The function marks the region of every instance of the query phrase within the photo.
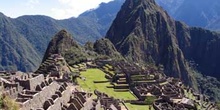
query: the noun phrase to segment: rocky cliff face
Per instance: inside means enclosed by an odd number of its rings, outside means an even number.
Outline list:
[[[176,36],[178,40],[179,44],[179,46],[183,52],[185,57],[188,61],[193,61],[196,65],[196,69],[198,69],[202,74],[215,77],[219,79],[220,79],[219,71],[220,65],[219,67],[220,58],[219,60],[220,54],[220,53],[218,50],[218,49],[220,46],[220,34],[216,32],[214,32],[200,28],[190,27],[188,27],[182,23],[178,22],[176,22]]]
[[[219,52],[220,44],[220,34],[199,28],[190,28],[191,42],[191,51],[190,58],[192,58],[198,65],[197,69],[199,70],[206,75],[213,76],[219,79],[220,79],[220,50]]]
[[[190,80],[189,73],[187,69],[188,68],[185,60],[184,55],[179,47],[178,42],[176,35],[175,21],[171,18],[169,16],[166,12],[157,5],[154,0],[141,0],[137,1],[133,0],[127,0],[122,7],[122,8],[118,14],[111,27],[107,33],[107,38],[111,40],[116,47],[118,51],[122,53],[122,55],[130,61],[137,62],[143,64],[153,64],[158,65],[162,64],[165,69],[165,73],[170,76],[179,77],[187,82]]]

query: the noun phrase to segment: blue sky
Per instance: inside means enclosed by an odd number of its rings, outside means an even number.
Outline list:
[[[102,2],[108,2],[113,0],[0,0],[0,12],[4,13],[5,15],[10,17],[15,18],[19,16],[26,15],[46,15],[56,19],[64,19],[72,17],[76,17],[83,12],[90,9],[96,8]]]

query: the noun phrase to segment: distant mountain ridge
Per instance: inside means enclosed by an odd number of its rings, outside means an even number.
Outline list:
[[[61,20],[56,20],[52,18],[45,16],[38,15],[30,16],[22,16],[14,19],[7,17],[2,13],[0,13],[0,24],[2,27],[0,30],[0,34],[3,42],[12,43],[16,39],[24,39],[21,41],[16,42],[10,46],[11,50],[4,48],[8,45],[4,43],[1,43],[5,45],[0,45],[0,47],[2,50],[0,54],[1,58],[0,70],[11,70],[30,71],[34,71],[40,63],[45,51],[46,51],[47,45],[53,36],[60,30],[65,29],[73,35],[75,40],[80,44],[84,44],[88,41],[94,42],[95,40],[100,38],[104,36],[112,21],[115,17],[118,11],[115,11],[120,9],[121,5],[125,0],[115,0],[108,3],[104,3],[100,4],[99,8],[88,11],[82,14],[77,18],[73,18]],[[6,36],[12,40],[5,41]],[[9,26],[10,28],[5,29],[5,26]],[[11,54],[4,54],[9,53]]]
[[[7,17],[1,13],[0,16],[8,19],[8,21],[16,28],[11,28],[25,38],[29,43],[31,48],[33,49],[31,53],[38,53],[34,55],[38,59],[43,57],[43,53],[45,52],[47,44],[48,44],[51,38],[54,34],[62,29],[65,29],[73,35],[77,42],[81,44],[85,44],[88,40],[93,42],[97,39],[104,37],[108,29],[120,8],[125,0],[115,0],[108,3],[104,3],[100,4],[99,8],[92,10],[86,12],[82,14],[77,18],[73,18],[62,20],[56,20],[52,18],[45,16],[22,16],[18,18],[14,19]],[[183,8],[189,4],[194,4],[197,2],[190,1],[186,2],[186,0],[155,0],[170,13],[178,12],[180,16],[183,13],[188,12]],[[204,11],[205,15],[211,10],[214,9],[209,17],[208,15],[209,21],[208,19],[209,23],[203,22],[208,26],[204,26],[209,29],[216,30],[220,29],[220,23],[218,17],[218,11],[211,7],[218,7],[218,4],[214,1],[206,11]],[[201,5],[201,10],[194,10],[192,13],[199,13],[203,10],[205,10],[204,7],[210,3]],[[38,65],[41,61],[36,60],[31,64],[27,63],[27,65]],[[197,16],[194,16],[194,18],[190,20],[193,22],[195,21],[198,22]],[[25,69],[18,69],[22,71],[28,71]],[[189,5],[190,9],[195,8],[190,6]],[[204,19],[204,16],[198,18]],[[3,69],[7,69],[6,65]],[[175,16],[175,13],[170,15]],[[199,4],[203,2],[204,1],[200,1]],[[195,14],[191,14],[191,17]],[[21,63],[24,60],[20,60]],[[33,68],[28,70],[34,70]],[[188,15],[187,18],[188,20]],[[10,31],[12,30],[7,30]],[[23,44],[18,44],[21,45]],[[29,53],[31,52],[26,52]]]
[[[219,0],[214,0],[210,1],[204,0],[156,0],[158,4],[164,8],[172,17],[179,21],[182,21],[191,26],[201,27],[214,30],[220,30],[220,23],[219,21],[220,17],[220,13],[219,9],[220,7]]]
[[[13,26],[13,32],[19,33],[25,39],[31,44],[27,47],[31,47],[33,49],[31,53],[38,53],[33,56],[38,59],[43,57],[43,53],[45,52],[47,45],[54,34],[62,29],[65,29],[73,35],[77,42],[81,44],[85,44],[88,40],[93,42],[97,39],[104,37],[108,29],[120,8],[125,0],[115,0],[108,3],[104,3],[100,4],[99,8],[92,10],[86,12],[82,14],[77,18],[73,18],[62,20],[56,20],[52,18],[45,16],[22,16],[18,18],[14,19],[5,16],[4,14],[0,13],[0,16],[8,19],[8,20]],[[212,2],[208,3],[203,3],[204,1],[195,2],[188,0],[156,0],[158,4],[165,8],[175,19],[178,11],[179,20],[184,20],[187,24],[194,23],[199,23],[200,27],[200,19],[206,19],[201,22],[206,24],[202,26],[209,29],[216,30],[220,29],[220,24],[218,8],[219,6],[216,0]],[[20,66],[24,69],[17,69],[23,71],[32,70],[37,67],[33,66],[31,70],[29,66],[27,66],[29,69],[26,69],[17,63],[15,66],[14,68],[18,68],[16,66]],[[35,60],[32,64],[28,63],[26,65],[38,65],[41,61]],[[186,6],[189,7],[190,12],[192,13],[185,18],[184,13],[188,13]],[[200,6],[194,8],[195,3],[202,4],[197,6]],[[1,69],[7,69],[7,66],[3,66],[5,67]],[[186,20],[190,20],[187,18],[192,18],[189,22]],[[4,61],[1,65],[6,65]],[[197,17],[201,15],[205,15],[205,16]],[[24,60],[19,60],[20,63]],[[12,54],[12,56],[18,56],[16,55]],[[208,14],[211,9],[210,15]],[[202,13],[203,10],[205,10],[203,14]],[[203,18],[207,16],[207,19]],[[1,21],[0,24],[4,24]],[[23,45],[22,43],[17,45]],[[11,31],[10,29],[6,31]],[[193,5],[186,5],[191,4]],[[199,10],[196,9],[199,8]],[[29,53],[31,52],[26,52]]]

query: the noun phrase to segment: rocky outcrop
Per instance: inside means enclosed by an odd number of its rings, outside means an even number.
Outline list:
[[[81,62],[86,60],[86,54],[84,52],[83,48],[79,45],[73,40],[71,35],[65,30],[62,30],[56,34],[50,42],[47,49],[42,62],[43,62],[49,57],[53,54],[59,54],[63,56],[69,65],[73,65],[73,64]]]
[[[46,61],[51,55],[56,54],[63,56],[67,63],[71,66],[75,64],[83,62],[88,60],[89,59],[93,59],[100,58],[104,57],[105,59],[107,57],[113,59],[123,59],[119,52],[115,49],[114,45],[107,39],[103,38],[99,40],[98,39],[95,43],[89,42],[87,42],[84,47],[80,45],[77,44],[77,42],[75,42],[70,34],[65,30],[62,30],[56,34],[52,39],[49,44],[46,52],[43,59],[42,63]]]

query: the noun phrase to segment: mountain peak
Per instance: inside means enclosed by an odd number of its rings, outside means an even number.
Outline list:
[[[126,0],[125,4],[126,3],[127,3],[131,5],[132,6],[146,5],[152,4],[150,5],[154,4],[155,6],[156,2],[153,0]]]
[[[72,39],[70,35],[67,31],[63,29],[64,30],[59,31],[55,36],[53,39],[60,38],[60,39],[67,38],[71,38]]]
[[[70,66],[81,62],[86,60],[86,54],[83,49],[77,42],[73,40],[72,36],[65,30],[61,30],[53,37],[48,46],[46,51],[42,62],[46,61],[50,56],[54,54],[58,54],[62,56],[66,59],[67,62]]]
[[[180,78],[185,80],[183,81],[188,81],[188,72],[186,69],[187,67],[182,51],[179,49],[177,40],[175,36],[175,21],[160,7],[156,4],[154,0],[127,0],[122,7],[112,25],[106,35],[106,36],[115,46],[118,51],[129,61],[134,62],[145,65],[147,64],[162,65],[165,67],[165,73],[169,76],[179,77]]]
[[[130,7],[128,8],[132,9],[142,8],[149,11],[155,11],[155,9],[157,6],[155,1],[153,0],[126,0],[125,4],[123,5],[126,7]]]
[[[106,37],[110,39],[113,43],[114,44],[116,44],[116,49],[123,41],[127,38],[124,36],[127,36],[133,32],[135,31],[135,35],[137,32],[137,30],[142,28],[143,29],[138,31],[142,31],[138,33],[143,35],[140,36],[143,36],[147,34],[148,33],[152,33],[156,31],[154,30],[150,31],[154,26],[154,28],[158,28],[159,25],[169,26],[170,25],[174,25],[174,22],[162,8],[158,6],[154,0],[126,0],[126,1],[123,5],[112,25],[106,35]],[[115,33],[111,31],[117,31],[116,28],[116,27],[120,27],[120,28],[122,32],[119,32]],[[154,24],[156,23],[161,23],[158,25]],[[156,22],[158,21],[164,21],[162,22]],[[162,31],[161,29],[157,31]],[[150,30],[146,30],[149,28]],[[123,20],[123,21],[121,20],[122,18]],[[165,24],[160,24],[163,23]],[[147,31],[149,32],[144,32]],[[122,37],[121,39],[119,38]]]

